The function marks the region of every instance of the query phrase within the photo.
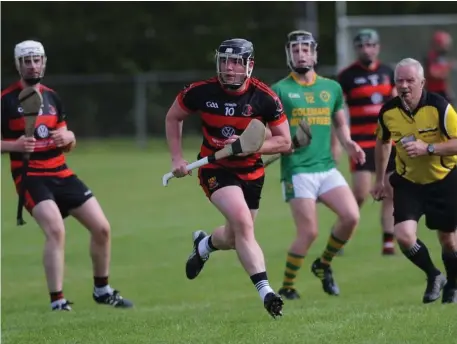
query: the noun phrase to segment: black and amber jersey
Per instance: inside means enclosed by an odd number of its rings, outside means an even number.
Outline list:
[[[392,140],[396,143],[396,170],[398,174],[411,181],[418,184],[428,184],[443,179],[450,171],[456,167],[457,155],[449,156],[426,155],[413,158],[409,157],[401,142],[402,138],[421,140],[428,144],[435,144],[445,142],[451,139],[457,139],[457,114],[452,106],[440,95],[423,91],[419,104],[415,111],[411,113],[405,109],[399,97],[395,97],[384,105],[380,112],[378,121],[377,134],[378,139],[385,141]]]
[[[338,76],[338,80],[343,90],[348,108],[349,109],[351,138],[363,148],[371,148],[375,147],[376,137],[374,133],[376,129],[378,115],[381,108],[384,103],[392,98],[392,93],[394,85],[394,71],[388,66],[377,62],[372,68],[368,68],[357,62],[344,69]]]
[[[57,147],[50,136],[50,131],[66,126],[65,115],[61,102],[56,92],[45,86],[40,84],[38,88],[42,95],[43,99],[43,104],[36,121],[36,127],[34,135],[36,140],[35,151],[31,153],[27,175],[34,176],[44,176],[67,177],[73,175],[73,172],[67,167],[64,154],[62,153],[62,149]],[[23,115],[23,111],[18,99],[19,94],[23,88],[21,82],[17,82],[2,91],[1,96],[1,128],[2,140],[17,140],[20,136],[24,135],[25,127],[25,123]],[[20,182],[23,163],[22,158],[22,153],[14,152],[10,152],[11,170],[14,180],[16,184]]]
[[[197,113],[201,116],[203,138],[199,158],[206,157],[221,149],[223,142],[233,135],[241,135],[252,119],[255,118],[270,126],[279,125],[287,120],[280,100],[270,87],[255,78],[250,78],[246,89],[242,92],[228,91],[221,86],[216,77],[204,81],[196,82],[186,87],[178,94],[177,99],[181,107],[189,113]],[[252,154],[247,156],[233,156],[220,160],[216,163],[204,166],[208,168],[224,168],[232,171],[244,180],[254,180],[264,175],[263,163],[260,154]]]

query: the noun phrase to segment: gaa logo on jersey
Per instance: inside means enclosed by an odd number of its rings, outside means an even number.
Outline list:
[[[38,126],[35,131],[36,131],[36,134],[38,137],[43,139],[49,137],[49,131],[47,126],[43,124],[42,124]]]
[[[319,96],[322,101],[327,102],[330,100],[330,93],[326,91],[322,91]]]

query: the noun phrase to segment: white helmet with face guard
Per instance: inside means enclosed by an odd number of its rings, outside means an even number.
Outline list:
[[[45,52],[43,45],[39,42],[31,40],[27,40],[15,45],[14,54],[16,69],[23,80],[29,85],[34,85],[40,82],[44,75],[45,71],[47,58]]]

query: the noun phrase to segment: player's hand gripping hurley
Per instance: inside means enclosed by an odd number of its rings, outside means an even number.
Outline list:
[[[249,154],[257,152],[262,146],[264,142],[266,133],[266,129],[263,123],[256,119],[252,119],[248,126],[236,141],[225,146],[225,147],[211,155],[196,161],[186,166],[187,171],[190,171],[205,165],[230,156],[245,153]],[[162,180],[163,186],[167,186],[170,179],[175,177],[171,171],[163,176]]]
[[[312,137],[310,128],[306,121],[307,120],[301,120],[299,123],[297,128],[295,134],[292,139],[292,143],[293,149],[296,149],[308,146],[310,144]],[[278,154],[265,161],[264,166],[266,167],[278,160],[281,156],[281,154]]]
[[[34,87],[26,87],[19,93],[19,103],[23,110],[23,114],[25,122],[25,137],[33,137],[34,135],[36,120],[43,103],[43,99],[39,90]],[[22,216],[22,211],[24,203],[26,182],[28,166],[30,157],[30,153],[23,153],[23,162],[18,204],[17,213],[17,225],[24,225],[25,223]]]

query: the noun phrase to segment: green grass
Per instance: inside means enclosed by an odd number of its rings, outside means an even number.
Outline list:
[[[298,279],[298,287],[302,295],[301,301],[285,303],[283,319],[274,322],[267,314],[254,287],[238,262],[234,252],[219,252],[213,255],[199,279],[187,281],[183,266],[191,248],[191,231],[199,228],[210,229],[222,223],[223,219],[213,208],[199,188],[196,176],[180,180],[172,180],[168,188],[161,187],[161,176],[168,171],[170,164],[163,142],[152,141],[147,151],[136,151],[131,143],[116,142],[113,149],[99,143],[80,143],[77,150],[68,157],[70,165],[95,193],[111,222],[113,247],[111,284],[136,303],[134,310],[118,310],[96,305],[91,298],[92,278],[88,247],[88,233],[72,219],[66,220],[67,232],[65,294],[74,303],[74,313],[51,312],[41,262],[43,234],[26,213],[27,226],[15,227],[16,201],[6,155],[2,157],[2,344],[77,343],[187,343],[276,343],[343,343],[439,343],[454,342],[457,337],[457,310],[454,305],[442,306],[439,302],[429,305],[420,304],[425,283],[424,275],[402,256],[382,259],[380,252],[379,205],[370,202],[363,208],[360,226],[344,257],[334,260],[335,275],[342,292],[340,297],[330,297],[323,293],[319,282],[310,273],[309,264],[322,251],[335,216],[319,205],[320,237],[312,248]],[[278,166],[272,166],[268,173],[255,233],[265,253],[271,283],[277,289],[281,283],[286,251],[294,235],[294,230],[288,207],[282,200],[278,178]],[[435,235],[421,226],[420,237],[427,243],[436,263],[441,267],[440,252]],[[196,140],[186,140],[186,157],[192,161],[196,154]],[[341,169],[347,173],[345,161]]]

